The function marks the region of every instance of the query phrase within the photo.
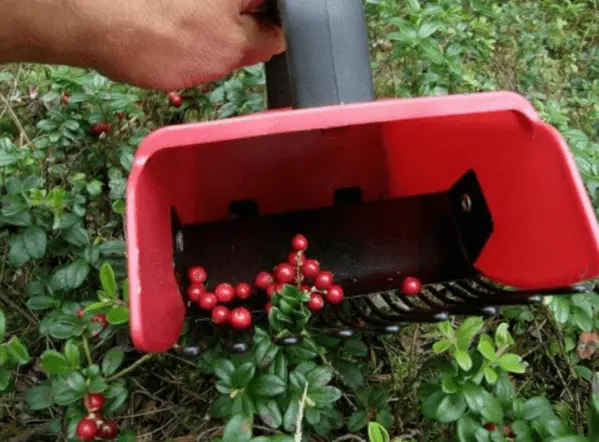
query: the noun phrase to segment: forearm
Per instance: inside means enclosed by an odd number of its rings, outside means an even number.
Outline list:
[[[88,0],[0,0],[0,63],[19,62],[34,62],[56,64],[67,64],[94,67],[97,63],[94,54],[94,48],[103,45],[99,38],[103,31],[101,27],[105,26],[106,16],[99,6],[111,4],[113,2],[96,2]]]

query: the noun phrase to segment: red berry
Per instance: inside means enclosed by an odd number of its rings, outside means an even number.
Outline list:
[[[402,291],[405,295],[410,296],[418,295],[422,289],[422,285],[419,279],[414,277],[408,277],[403,281]]]
[[[274,284],[270,284],[267,288],[266,291],[268,298],[272,298],[272,297],[276,290],[277,285],[273,283]]]
[[[96,436],[98,432],[98,427],[95,421],[88,418],[83,418],[79,423],[76,430],[77,437],[82,440],[85,441],[93,440]]]
[[[265,310],[267,314],[269,314],[272,308],[272,303],[270,302],[268,302],[265,307]]]
[[[192,266],[188,271],[188,277],[191,283],[205,283],[207,279],[207,273],[204,267],[200,266]]]
[[[103,415],[99,412],[90,412],[87,416],[87,418],[92,419],[96,424],[99,428],[104,422],[104,418]]]
[[[228,323],[230,318],[230,312],[228,308],[224,306],[216,306],[212,311],[211,319],[214,324],[219,325],[224,325]]]
[[[218,300],[216,295],[212,293],[205,293],[201,296],[200,296],[197,303],[200,308],[204,310],[208,310],[208,311],[212,310],[217,306],[218,302]]]
[[[308,278],[315,278],[318,274],[320,271],[320,265],[318,261],[311,259],[307,259],[309,260],[305,260],[302,266],[302,271],[305,277]]]
[[[235,294],[235,288],[230,284],[226,283],[222,283],[217,285],[215,289],[215,293],[217,298],[220,303],[228,303],[234,300]]]
[[[108,323],[108,322],[105,315],[101,313],[98,313],[91,318],[91,322],[93,323],[97,323],[101,324],[104,328],[107,327]]]
[[[206,289],[204,285],[201,283],[194,283],[188,287],[187,291],[187,295],[190,301],[195,302],[197,302],[200,297],[204,294],[206,293]]]
[[[268,286],[274,283],[274,280],[271,274],[267,272],[260,272],[256,277],[255,282],[255,286],[260,289],[265,290],[269,287]]]
[[[84,314],[85,310],[84,308],[80,308],[77,312],[77,316],[79,319],[83,319]]]
[[[320,310],[324,307],[324,301],[321,295],[314,293],[313,293],[309,302],[307,303],[308,309],[312,311],[312,312],[316,312]]]
[[[123,120],[125,118],[126,114],[123,112],[118,112],[116,115],[119,120]]]
[[[238,299],[244,300],[249,299],[252,293],[252,287],[250,284],[246,283],[239,283],[235,288],[235,295],[236,295]]]
[[[306,237],[298,234],[293,238],[292,242],[292,246],[294,250],[299,251],[303,251],[307,249],[308,247],[308,241]]]
[[[84,396],[84,405],[88,412],[98,412],[103,408],[105,403],[105,399],[103,395],[99,393],[89,393]]]
[[[333,284],[334,280],[334,277],[332,273],[328,271],[323,271],[319,273],[318,274],[315,279],[315,285],[318,290],[326,290],[330,288]]]
[[[496,424],[490,423],[488,423],[484,425],[484,428],[489,431],[495,431],[497,427]]]
[[[174,92],[169,92],[168,97],[169,101],[172,106],[178,108],[181,106],[183,101],[181,96],[178,94]]]
[[[298,252],[290,252],[288,256],[288,263],[293,266],[297,266],[298,264],[298,260],[300,266],[304,263],[304,257],[303,253],[301,256]]]
[[[280,283],[286,284],[294,281],[296,274],[296,272],[293,266],[287,263],[282,263],[276,267],[274,272],[276,280]]]
[[[252,316],[249,310],[243,307],[234,309],[231,313],[230,323],[233,328],[241,330],[250,327],[252,320]]]
[[[304,284],[301,285],[301,290],[305,292],[309,292],[311,289],[312,288],[308,285]]]
[[[285,284],[281,283],[275,285],[275,293],[280,294],[282,294]]]
[[[111,421],[107,421],[100,426],[97,436],[101,439],[108,440],[114,440],[117,436],[119,432],[118,426],[115,421],[109,420]]]
[[[327,301],[332,304],[339,304],[343,302],[344,298],[344,292],[342,287],[338,285],[333,285],[327,290],[326,297]]]
[[[62,97],[62,104],[67,105],[69,103],[70,95],[69,93],[64,93]]]

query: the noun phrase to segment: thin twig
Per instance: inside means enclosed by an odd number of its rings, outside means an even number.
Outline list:
[[[296,422],[296,429],[294,439],[295,442],[302,442],[303,436],[303,426],[302,424],[306,403],[308,388],[308,383],[306,383],[302,397],[300,401],[297,419]]]
[[[88,364],[89,366],[93,365],[93,360],[89,345],[89,343],[87,337],[83,333],[82,338],[84,350]]]
[[[568,385],[563,376],[560,369],[556,363],[553,358],[549,357],[548,359],[555,369],[560,380],[564,388],[568,393],[572,401],[574,401],[574,396],[570,390]],[[544,348],[547,354],[551,354],[550,353],[549,349],[543,339],[541,333],[537,319],[535,317],[534,321],[535,327],[539,337],[539,340]]]
[[[148,353],[126,368],[112,376],[106,379],[106,382],[110,382],[115,380],[128,374],[133,371],[145,362],[152,358],[155,355],[152,353]]]
[[[0,92],[0,99],[6,108],[7,111],[10,118],[13,122],[24,138],[28,146],[32,152],[35,152],[35,147],[30,139],[27,134],[17,115],[14,112],[10,104],[5,96]]]
[[[349,435],[345,435],[333,440],[333,442],[344,442],[349,441],[364,442],[368,442],[368,441],[359,436],[350,434]]]
[[[42,436],[50,433],[50,423],[43,425],[32,429],[14,437],[8,440],[8,442],[29,442],[29,441],[33,442],[39,440],[41,435]]]
[[[552,325],[557,335],[557,341],[562,357],[566,363],[568,367],[570,374],[574,379],[578,379],[578,376],[572,364],[571,363],[566,351],[563,343],[564,337],[562,331],[559,327],[555,322],[548,308],[544,306],[544,311],[547,318]]]

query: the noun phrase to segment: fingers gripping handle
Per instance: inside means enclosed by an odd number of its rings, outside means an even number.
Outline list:
[[[287,49],[286,53],[273,58],[266,66],[269,109],[292,106],[296,108],[306,108],[369,101],[374,100],[372,73],[370,68],[368,42],[364,14],[360,0],[276,0],[275,9],[271,9],[269,13],[278,15],[284,29]]]

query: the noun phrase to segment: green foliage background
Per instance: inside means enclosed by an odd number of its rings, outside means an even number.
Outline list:
[[[581,342],[599,328],[599,296],[591,294],[545,300],[543,307],[505,309],[499,318],[485,322],[478,318],[432,327],[413,326],[394,337],[365,337],[344,343],[312,339],[294,355],[277,348],[263,331],[252,354],[238,359],[212,348],[196,363],[175,353],[140,356],[130,345],[127,326],[128,315],[123,222],[125,183],[138,143],[154,129],[168,124],[225,118],[264,109],[264,76],[261,66],[248,67],[206,87],[185,91],[183,108],[170,108],[165,95],[114,83],[95,73],[63,67],[20,65],[0,68],[0,308],[0,440],[7,440],[31,431],[35,440],[72,440],[77,421],[83,414],[80,399],[87,391],[101,391],[109,398],[106,414],[115,417],[121,427],[121,440],[166,440],[187,436],[256,442],[292,440],[299,408],[303,408],[302,430],[306,440],[343,440],[496,441],[599,441],[599,386],[597,356],[581,358]],[[595,208],[599,208],[599,2],[595,0],[468,0],[364,0],[378,97],[428,96],[505,89],[515,91],[530,99],[544,120],[556,126],[569,142]],[[109,121],[114,129],[102,137],[91,135],[92,124]],[[105,330],[89,321],[97,312],[105,313],[110,324]],[[75,314],[82,306],[88,310],[82,319]],[[68,105],[61,99],[68,92]]]

